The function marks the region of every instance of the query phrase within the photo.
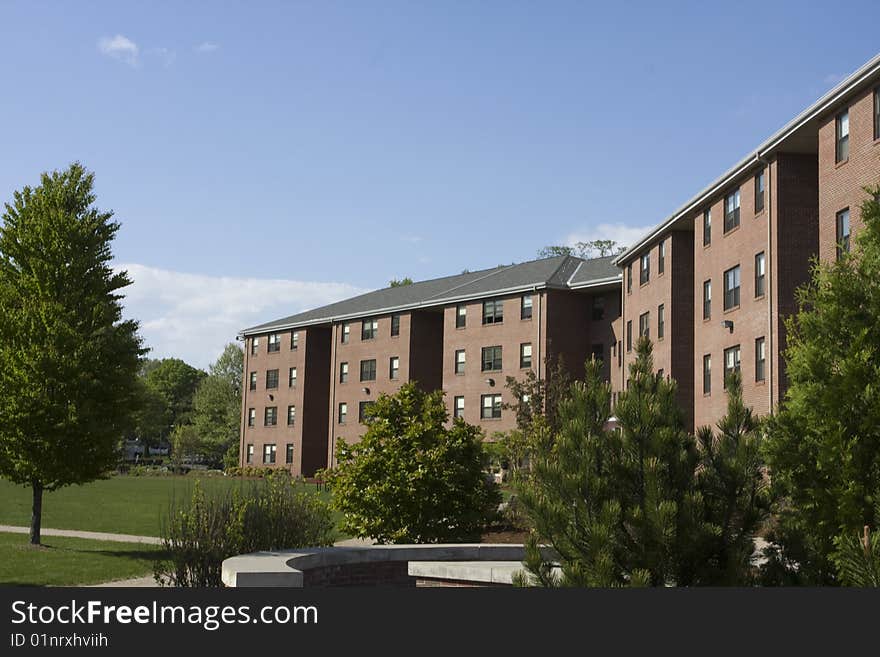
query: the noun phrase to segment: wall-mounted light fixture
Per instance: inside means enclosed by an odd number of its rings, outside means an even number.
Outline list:
[[[731,320],[724,320],[723,319],[722,324],[723,327],[728,329],[730,333],[732,333],[734,329],[734,322]]]
[[[367,387],[363,387],[362,390],[363,393],[369,395],[370,393],[370,389]]]
[[[491,387],[494,387],[495,383],[495,380],[492,378],[488,378],[484,381]]]

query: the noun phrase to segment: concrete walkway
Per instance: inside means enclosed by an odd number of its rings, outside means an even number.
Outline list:
[[[67,537],[116,542],[135,543],[156,545],[160,545],[162,541],[157,537],[153,537],[111,533],[42,528],[41,535],[50,536]],[[10,533],[29,534],[30,528],[17,526],[0,525],[0,533]]]

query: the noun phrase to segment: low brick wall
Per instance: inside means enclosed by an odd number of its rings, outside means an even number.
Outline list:
[[[408,561],[389,561],[388,562],[358,563],[341,564],[315,567],[303,571],[303,587],[385,586],[400,587],[416,587],[416,580],[408,575]]]

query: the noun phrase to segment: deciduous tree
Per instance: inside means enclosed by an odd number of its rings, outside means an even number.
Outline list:
[[[5,207],[0,228],[0,474],[17,483],[29,485],[34,493],[30,537],[31,544],[40,544],[43,492],[98,479],[116,460],[116,445],[131,426],[138,399],[136,378],[143,350],[135,321],[122,319],[121,293],[131,282],[126,273],[112,270],[111,244],[120,226],[109,213],[94,208],[93,175],[77,163],[62,171],[43,174],[39,185],[16,191]]]

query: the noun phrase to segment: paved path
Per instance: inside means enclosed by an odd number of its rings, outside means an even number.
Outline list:
[[[40,535],[78,538],[117,542],[136,543],[157,545],[161,545],[161,539],[157,537],[153,537],[111,533],[42,528]],[[30,529],[27,527],[0,525],[0,532],[28,534]]]

